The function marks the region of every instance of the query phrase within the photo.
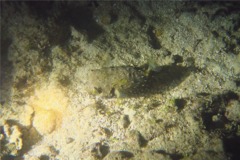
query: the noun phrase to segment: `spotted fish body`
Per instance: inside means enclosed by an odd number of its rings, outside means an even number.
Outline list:
[[[126,96],[130,94],[133,94],[140,86],[144,85],[145,82],[147,77],[144,68],[138,67],[125,66],[121,66],[119,67],[111,67],[99,69],[91,70],[87,72],[86,77],[87,80],[85,86],[86,90],[91,94],[99,94],[105,97],[111,97],[115,96],[119,97]]]
[[[147,66],[139,67],[124,66],[116,67],[112,67],[90,70],[88,70],[84,76],[85,81],[83,83],[84,87],[89,94],[98,95],[105,97],[126,97],[141,96],[145,96],[149,94],[153,94],[160,93],[175,87],[183,81],[190,73],[191,69],[173,64],[174,65],[163,66],[157,67],[159,68],[153,70],[146,67]]]

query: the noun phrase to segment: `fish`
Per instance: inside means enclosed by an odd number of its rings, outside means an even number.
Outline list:
[[[186,76],[190,73],[188,68],[171,64],[173,65],[162,66],[144,65],[139,67],[131,66],[104,67],[99,69],[91,69],[87,71],[84,77],[86,82],[83,85],[85,89],[89,94],[94,95],[99,95],[103,97],[107,97],[109,98],[116,97],[120,98],[141,96],[145,96],[151,94],[159,93],[178,85],[182,81],[186,78]]]
[[[85,84],[85,89],[91,94],[96,95],[100,95],[104,97],[124,97],[130,94],[134,94],[132,93],[137,90],[140,86],[145,84],[147,79],[147,76],[143,67],[122,66],[119,66],[115,67],[104,67],[100,69],[95,69],[89,70],[85,76],[87,80]]]

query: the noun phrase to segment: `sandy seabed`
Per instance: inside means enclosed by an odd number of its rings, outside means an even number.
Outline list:
[[[0,159],[7,160],[17,159],[38,160],[123,160],[127,159],[142,160],[235,160],[240,159],[240,50],[240,2],[146,1],[45,1],[27,2],[13,1],[9,2],[1,1],[1,45],[0,146]]]

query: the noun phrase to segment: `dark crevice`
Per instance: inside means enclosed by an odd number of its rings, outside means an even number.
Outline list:
[[[235,82],[237,87],[240,87],[240,80],[236,80]]]
[[[178,111],[181,111],[183,109],[187,102],[185,99],[175,99],[175,106],[176,106]]]
[[[124,4],[129,7],[132,11],[133,15],[133,17],[137,17],[141,22],[141,25],[144,25],[146,21],[146,17],[140,12],[139,12],[134,4],[136,4],[136,2],[131,3],[133,2],[129,2],[125,1]]]
[[[34,16],[41,18],[45,18],[43,19],[50,17],[52,13],[51,13],[54,6],[55,1],[26,1],[25,3],[28,7],[30,10],[31,14],[36,15]]]
[[[212,132],[216,132],[220,134],[222,138],[223,142],[223,146],[228,158],[229,157],[232,160],[239,160],[240,158],[240,147],[239,149],[240,143],[240,137],[235,134],[239,131],[239,127],[238,123],[233,122],[229,120],[225,117],[225,113],[226,107],[232,100],[238,100],[239,98],[238,94],[231,91],[229,91],[220,95],[214,96],[210,102],[206,102],[203,113],[202,114],[203,123],[205,126],[207,131]]]
[[[161,49],[161,44],[158,38],[154,33],[154,27],[153,26],[149,26],[148,31],[147,29],[147,33],[149,36],[149,42],[153,49]]]
[[[1,41],[1,47],[0,45],[1,50],[0,61],[1,59],[0,66],[0,86],[1,95],[0,98],[0,102],[1,104],[5,104],[5,102],[10,103],[11,95],[11,89],[13,78],[13,74],[12,76],[13,70],[13,66],[12,62],[8,60],[8,50],[11,44],[12,44],[12,40],[9,38],[7,38],[3,35],[2,34]],[[2,33],[7,32],[5,29],[7,28],[2,28]]]
[[[140,147],[146,147],[148,143],[148,141],[144,138],[140,132],[139,133],[137,137],[137,140]]]
[[[83,32],[87,34],[88,41],[91,42],[104,32],[104,29],[94,20],[93,15],[93,9],[98,6],[98,5],[97,1],[92,1],[83,3],[71,2],[43,1],[35,2],[27,1],[26,3],[30,10],[30,13],[36,17],[37,19],[41,19],[44,23],[48,18],[54,18],[55,20],[56,26],[52,27],[47,30],[47,35],[49,35],[49,40],[51,45],[64,45],[69,39],[71,35],[70,32],[70,26],[72,26],[77,30]],[[59,16],[55,16],[54,13],[56,9],[61,11]]]
[[[227,152],[228,158],[229,156],[231,160],[239,160],[240,158],[240,136],[231,136],[233,137],[225,138],[223,140],[223,146],[225,150],[226,154]]]
[[[60,16],[63,22],[64,21],[65,21],[69,23],[69,27],[71,25],[77,30],[86,33],[88,37],[88,41],[91,42],[99,36],[105,32],[103,28],[96,22],[93,16],[93,10],[90,8],[86,6],[79,6],[75,7],[72,7],[62,14],[62,16]]]
[[[126,151],[117,151],[120,153],[121,157],[121,158],[126,159],[128,159],[134,157],[134,154],[130,152]]]
[[[238,100],[239,98],[238,94],[232,91],[229,91],[223,95],[223,97],[226,103],[227,103],[231,100]]]
[[[207,102],[204,107],[204,112],[202,112],[202,115],[203,123],[208,131],[213,131],[217,129],[219,129],[223,131],[225,131],[225,124],[226,124],[230,123],[228,119],[225,116],[225,109],[227,104],[232,100],[238,100],[239,96],[235,93],[231,91],[229,91],[225,93],[220,95],[215,96],[212,98],[212,102],[209,103]],[[217,120],[214,120],[214,116],[215,118]]]
[[[41,155],[40,158],[40,160],[50,160],[50,157],[47,155]]]
[[[184,62],[183,61],[183,57],[179,55],[174,55],[173,58],[175,64],[180,63]]]

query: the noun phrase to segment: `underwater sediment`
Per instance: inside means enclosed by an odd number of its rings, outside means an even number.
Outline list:
[[[223,160],[227,159],[234,160],[240,159],[240,87],[240,13],[239,2],[163,1],[39,1],[30,2],[12,1],[1,1],[1,40],[0,131],[0,159],[56,159],[65,160],[70,159],[109,160],[118,159],[175,160],[204,159]]]

